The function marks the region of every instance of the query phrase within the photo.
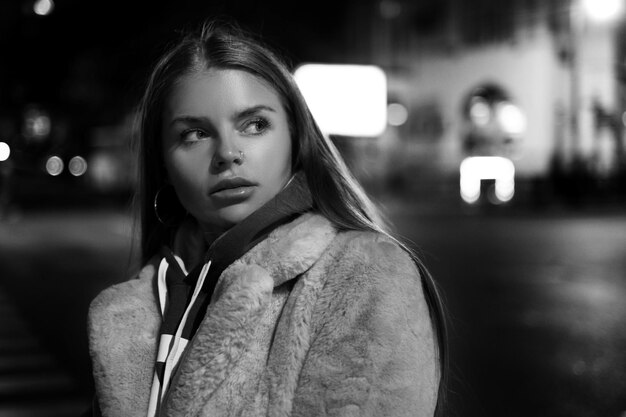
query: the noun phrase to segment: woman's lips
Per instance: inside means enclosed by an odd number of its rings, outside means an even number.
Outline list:
[[[229,188],[224,189],[211,193],[211,198],[224,202],[233,202],[242,201],[247,199],[251,196],[254,191],[254,186],[250,185],[246,185],[244,186],[240,186]]]

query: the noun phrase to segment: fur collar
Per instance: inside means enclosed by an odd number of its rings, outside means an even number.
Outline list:
[[[185,398],[209,398],[241,355],[260,317],[270,301],[273,289],[307,271],[323,253],[336,235],[336,230],[328,220],[318,214],[306,213],[290,223],[277,228],[264,240],[227,268],[220,277],[204,320],[190,345],[172,382],[169,397],[170,412],[176,415],[176,409],[186,403]],[[125,282],[107,289],[92,302],[89,316],[90,348],[97,394],[104,416],[145,416],[153,374],[158,332],[161,320],[158,311],[158,301],[154,291],[155,267],[159,260],[154,258],[139,274],[138,279]],[[198,404],[204,401],[193,401]]]

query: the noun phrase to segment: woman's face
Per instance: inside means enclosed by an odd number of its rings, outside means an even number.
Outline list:
[[[204,231],[211,232],[226,230],[241,221],[276,195],[291,177],[291,140],[286,113],[277,94],[262,81],[249,73],[238,70],[208,70],[183,77],[174,86],[164,106],[162,133],[163,154],[168,177],[184,207],[198,220]]]

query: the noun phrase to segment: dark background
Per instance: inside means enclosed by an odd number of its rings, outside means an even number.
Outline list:
[[[23,106],[33,101],[54,105],[56,111],[67,112],[72,119],[80,118],[84,124],[109,123],[121,117],[134,106],[141,91],[150,66],[164,49],[180,32],[197,28],[206,18],[219,18],[238,22],[281,51],[293,62],[324,60],[325,49],[336,48],[336,41],[343,29],[342,23],[348,8],[346,3],[326,0],[310,2],[277,1],[273,2],[249,1],[216,2],[210,1],[124,1],[120,0],[100,1],[62,0],[56,2],[53,12],[47,16],[38,16],[32,12],[32,1],[9,0],[0,3],[0,43],[3,64],[0,68],[2,80],[1,104],[6,107]]]

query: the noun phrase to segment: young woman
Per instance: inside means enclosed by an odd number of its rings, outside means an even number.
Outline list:
[[[284,63],[257,41],[230,26],[207,24],[197,33],[185,36],[161,58],[151,75],[141,107],[140,185],[142,254],[145,265],[138,277],[107,289],[93,301],[90,311],[90,345],[96,389],[96,413],[106,416],[433,416],[436,408],[445,367],[444,334],[440,304],[432,280],[411,253],[388,234],[375,208],[348,170],[331,142],[321,134]]]

